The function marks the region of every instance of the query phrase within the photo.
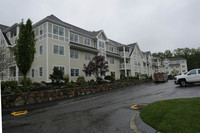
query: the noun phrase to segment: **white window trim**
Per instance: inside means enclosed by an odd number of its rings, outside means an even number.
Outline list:
[[[83,55],[85,55],[84,58],[86,61],[91,61],[92,58],[91,53],[84,52],[86,53]],[[90,60],[86,60],[86,54],[90,54]]]
[[[86,78],[91,78],[92,77],[92,73],[91,72],[90,76],[86,76],[86,72],[84,76]]]
[[[115,64],[115,59],[113,58],[110,58],[110,62],[108,63],[112,64]],[[111,60],[113,59],[113,63],[111,63]]]
[[[34,68],[29,69],[31,70],[30,74],[30,78],[33,79],[37,76],[35,75],[36,73],[36,69]],[[32,69],[34,69],[34,77],[32,77]]]
[[[40,78],[44,76],[44,67],[42,66],[39,66],[38,71],[38,75]],[[42,76],[40,76],[40,68],[42,67]]]
[[[114,50],[114,46],[108,45],[108,51],[114,53],[115,53]],[[113,51],[110,50],[111,46],[113,49]]]
[[[78,50],[71,49],[70,50],[70,59],[80,60],[80,54]],[[71,50],[73,51],[77,51],[78,53],[78,58],[71,58]]]
[[[79,77],[80,75],[80,69],[79,68],[75,68],[71,67],[70,70],[70,76],[73,77]],[[77,76],[71,76],[71,69],[78,69],[79,71],[79,75]]]
[[[62,65],[53,65],[52,70],[52,74],[53,72],[54,67],[64,67],[64,76],[66,73],[66,67]]]
[[[43,44],[42,44],[38,46],[38,50],[39,54],[38,52],[39,56],[42,56],[44,53],[44,48]],[[42,54],[40,54],[40,46],[42,46]]]
[[[42,23],[39,27],[39,36],[42,36],[44,33],[44,25]],[[42,26],[42,34],[40,34],[41,28]]]
[[[83,44],[86,46],[90,46],[91,48],[91,39],[86,37],[83,37]],[[85,39],[89,39],[90,45],[85,44]]]
[[[57,44],[53,44],[52,47],[52,51],[53,55],[60,56],[66,56],[65,51],[65,46],[63,45]],[[64,55],[61,55],[59,52],[60,52],[59,49],[60,46],[64,47]],[[54,46],[58,46],[58,50],[58,54],[55,54],[54,51]]]
[[[70,34],[69,38],[70,42],[77,43],[79,44],[79,40],[79,35],[74,33],[70,32]],[[72,40],[71,39],[71,34],[76,35],[78,36],[77,39],[78,37],[78,42],[76,42]],[[84,42],[83,41],[83,43],[84,43]]]
[[[112,70],[110,70],[110,75],[111,77],[111,72],[114,72],[115,74],[115,78],[116,76],[116,71]]]

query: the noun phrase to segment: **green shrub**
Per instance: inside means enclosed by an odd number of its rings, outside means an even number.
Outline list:
[[[98,84],[102,84],[103,82],[103,78],[99,77],[97,77],[97,82]]]
[[[126,79],[125,74],[121,74],[120,77],[121,80],[125,80]]]
[[[59,67],[54,67],[53,72],[53,74],[50,74],[49,78],[51,79],[53,84],[57,84],[61,83],[63,79],[63,75],[64,75],[62,71],[57,68]]]
[[[10,94],[12,92],[12,88],[10,87],[5,87],[3,91],[1,92],[4,94]]]
[[[67,74],[68,75],[64,75],[63,79],[65,84],[67,84],[69,81],[69,75]]]
[[[32,82],[30,78],[26,78],[26,86],[31,86],[32,84]],[[24,85],[25,80],[23,79],[21,79],[20,84]]]
[[[92,79],[89,81],[88,80],[88,85],[96,85],[98,83]]]
[[[115,80],[115,79],[114,75],[109,76],[111,75],[107,75],[107,77],[106,75],[104,79],[109,81],[110,82],[114,82]]]
[[[68,85],[64,85],[63,88],[75,87],[79,86],[77,85],[72,81],[68,83],[66,84]]]
[[[7,89],[9,86],[10,88],[10,90],[16,89],[17,85],[18,87],[18,82],[16,81],[3,81],[2,80],[1,85],[2,90]],[[8,88],[8,90],[9,90],[9,89]]]
[[[148,78],[147,74],[142,74],[140,77],[140,79],[144,80],[147,79],[148,79]]]
[[[76,84],[80,86],[85,86],[86,84],[86,82],[83,76],[79,76],[76,81]]]

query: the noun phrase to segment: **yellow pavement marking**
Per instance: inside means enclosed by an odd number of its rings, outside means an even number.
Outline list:
[[[22,111],[18,111],[10,113],[14,116],[17,116],[25,114],[27,114],[29,112],[26,110]]]

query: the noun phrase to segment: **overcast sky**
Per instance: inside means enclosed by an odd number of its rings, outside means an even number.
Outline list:
[[[183,48],[187,47],[192,48],[196,48],[200,47],[200,0],[0,0],[0,24],[2,24],[10,26],[15,23],[19,23],[24,17],[25,21],[28,17],[35,23],[49,15],[53,14],[62,20],[66,22],[87,30],[91,31],[103,29],[108,38],[119,42],[123,44],[128,44],[136,42],[138,43],[141,50],[144,51],[159,52],[159,51],[163,52],[168,49],[173,50],[177,48]]]

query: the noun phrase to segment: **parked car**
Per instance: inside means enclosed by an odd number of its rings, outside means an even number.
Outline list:
[[[194,69],[190,71],[186,74],[182,74],[182,75],[175,76],[175,80],[174,83],[181,86],[182,87],[189,85],[188,84],[200,82],[200,69]]]

